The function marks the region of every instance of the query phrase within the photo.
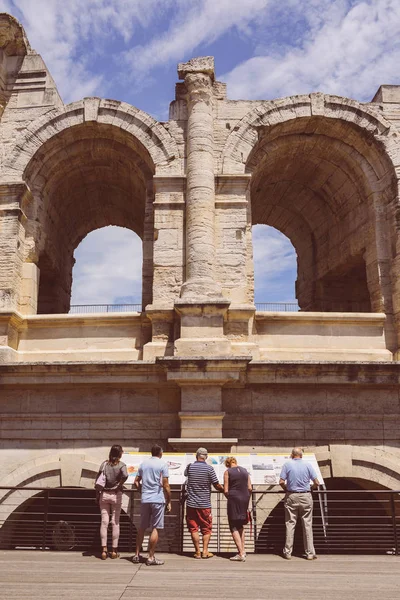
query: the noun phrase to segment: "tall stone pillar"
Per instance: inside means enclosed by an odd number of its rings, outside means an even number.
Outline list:
[[[214,57],[201,57],[178,65],[178,76],[185,81],[187,92],[188,118],[187,131],[187,176],[186,199],[186,280],[181,289],[181,297],[186,300],[194,299],[221,298],[221,287],[215,280],[215,189],[214,164],[213,100]]]
[[[180,356],[226,356],[231,354],[231,344],[224,334],[224,320],[230,301],[222,297],[221,284],[216,280],[215,205],[214,142],[213,101],[214,63],[213,57],[200,57],[178,65],[178,76],[185,81],[188,109],[187,140],[186,227],[186,278],[181,288],[180,299],[175,302],[175,308],[180,317],[180,338],[175,343],[175,355]]]

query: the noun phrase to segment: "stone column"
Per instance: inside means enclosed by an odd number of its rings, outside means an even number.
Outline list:
[[[179,78],[184,79],[187,93],[188,121],[187,126],[187,173],[186,196],[186,278],[181,288],[180,299],[175,302],[175,308],[180,317],[180,337],[175,343],[175,355],[180,356],[228,356],[231,352],[230,341],[224,336],[224,320],[230,301],[222,297],[221,284],[216,281],[215,218],[214,132],[213,103],[214,61],[212,57],[200,57],[178,65]]]
[[[187,91],[188,118],[187,141],[187,181],[186,204],[186,280],[181,289],[181,296],[184,300],[221,298],[221,287],[215,280],[215,233],[214,229],[215,207],[214,150],[213,113],[214,57],[200,57],[178,65],[178,76],[184,79]]]
[[[19,183],[5,184],[0,185],[0,311],[14,311],[18,309],[22,278],[22,267],[24,259],[24,246],[26,217],[23,210],[27,197],[30,193],[24,182]]]

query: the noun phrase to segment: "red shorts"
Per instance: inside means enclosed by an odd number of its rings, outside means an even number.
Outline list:
[[[212,517],[211,508],[197,508],[187,507],[186,516],[186,520],[188,529],[190,533],[198,532],[200,527],[201,534],[204,535],[211,534],[212,530]]]

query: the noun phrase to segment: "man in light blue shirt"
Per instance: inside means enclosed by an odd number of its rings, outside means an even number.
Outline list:
[[[311,464],[302,459],[303,453],[301,448],[294,448],[291,453],[291,460],[286,462],[282,468],[279,483],[286,493],[284,503],[285,511],[286,541],[283,553],[284,558],[290,559],[292,554],[295,529],[298,517],[301,517],[303,528],[303,537],[306,557],[309,561],[317,558],[313,543],[312,519],[313,509],[313,501],[311,493],[311,481],[314,488],[318,487],[319,483],[315,470]]]
[[[152,529],[149,540],[149,555],[145,565],[150,566],[157,566],[161,565],[165,562],[159,559],[154,556],[155,550],[158,540],[158,530],[164,528],[164,512],[171,512],[171,496],[169,482],[169,476],[168,465],[162,459],[163,450],[160,445],[154,444],[151,450],[152,455],[140,465],[134,484],[142,494],[141,499],[141,521],[139,530],[137,534],[136,548],[136,552],[132,560],[133,563],[139,563],[141,559],[140,554],[140,549],[142,545],[146,529]]]

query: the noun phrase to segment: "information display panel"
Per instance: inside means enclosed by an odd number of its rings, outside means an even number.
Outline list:
[[[254,453],[220,454],[210,453],[206,462],[211,465],[214,469],[220,482],[223,483],[223,476],[226,469],[224,462],[227,456],[233,456],[237,459],[238,465],[248,469],[253,485],[278,485],[280,474],[283,464],[290,459],[290,454],[260,453]],[[162,459],[167,462],[169,469],[169,480],[170,484],[175,485],[183,484],[185,481],[184,473],[186,466],[196,460],[194,453],[173,453],[165,452]],[[132,484],[138,472],[139,467],[142,462],[151,456],[147,453],[141,452],[125,452],[122,457],[123,462],[127,464],[128,476],[127,484]],[[314,453],[303,453],[303,460],[311,463],[317,474],[319,482],[323,484],[323,479]]]

